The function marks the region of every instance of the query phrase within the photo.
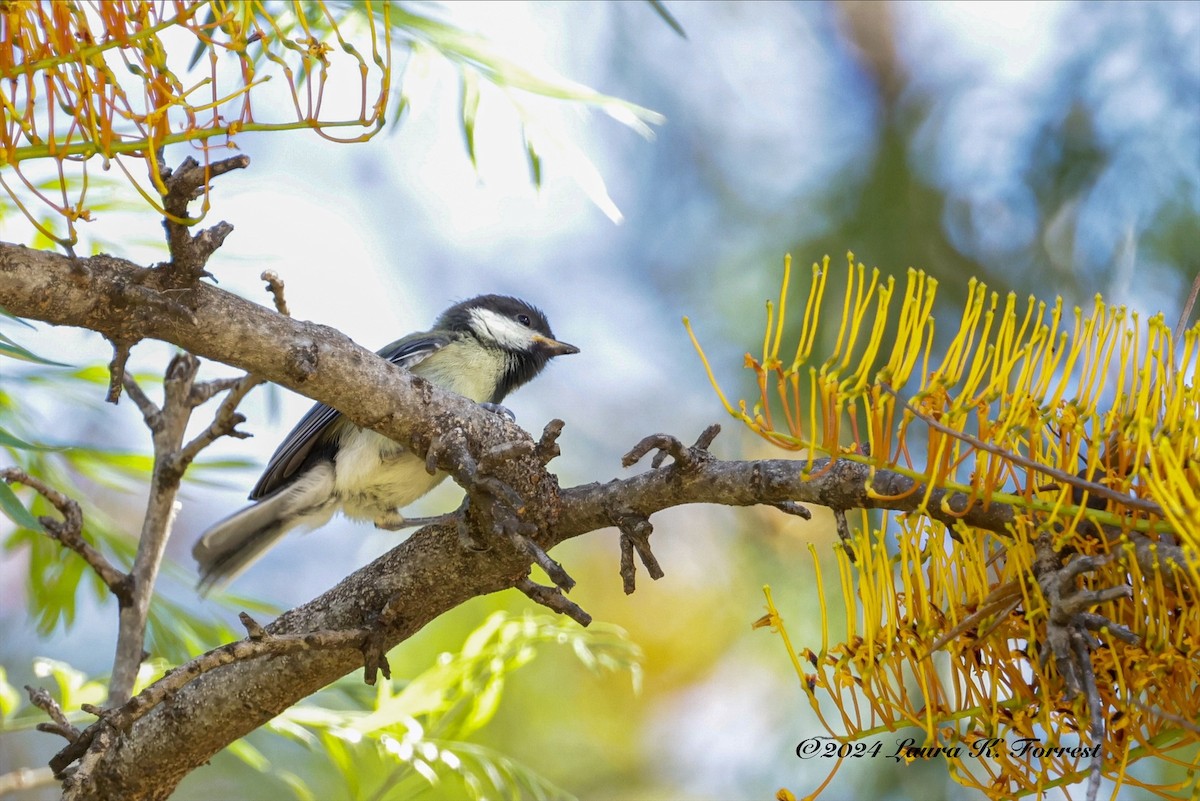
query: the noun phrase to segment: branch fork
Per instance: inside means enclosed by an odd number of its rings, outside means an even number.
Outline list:
[[[658,450],[651,462],[652,469],[660,469],[668,455],[672,458],[676,467],[685,472],[696,470],[705,463],[714,459],[708,448],[720,431],[720,425],[714,424],[706,428],[700,435],[693,446],[687,447],[676,437],[666,434],[657,434],[646,437],[642,440],[622,458],[622,465],[627,468],[632,466],[652,451]]]
[[[1102,700],[1097,687],[1091,652],[1104,644],[1092,632],[1105,632],[1127,643],[1136,644],[1141,640],[1135,633],[1101,615],[1086,610],[1103,603],[1132,596],[1132,590],[1128,585],[1088,591],[1075,585],[1078,578],[1107,564],[1115,558],[1114,554],[1099,556],[1078,555],[1065,565],[1046,534],[1042,534],[1035,543],[1034,573],[1049,608],[1042,659],[1052,655],[1065,687],[1065,700],[1072,700],[1083,694],[1088,710],[1088,731],[1094,745],[1102,744],[1106,731]],[[1086,798],[1095,799],[1099,791],[1104,756],[1098,749],[1090,764]]]
[[[527,456],[543,457],[548,454],[561,428],[561,421],[553,421],[536,445],[529,438],[501,443],[484,452],[478,460],[471,454],[465,434],[461,428],[455,427],[444,433],[435,434],[426,451],[426,468],[432,475],[439,467],[452,473],[468,494],[468,508],[460,520],[459,537],[465,548],[476,551],[486,550],[489,544],[473,535],[482,526],[486,526],[493,537],[508,541],[522,554],[545,571],[557,588],[568,593],[575,585],[574,579],[534,539],[539,529],[535,523],[525,518],[526,502],[509,484],[492,474],[500,465]],[[552,431],[555,422],[560,424]]]

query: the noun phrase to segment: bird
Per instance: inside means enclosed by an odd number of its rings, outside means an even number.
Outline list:
[[[351,519],[373,521],[378,528],[396,530],[410,525],[399,511],[426,494],[445,479],[446,472],[427,473],[425,460],[390,438],[357,426],[331,406],[318,402],[283,440],[248,497],[254,503],[213,525],[197,541],[192,551],[199,567],[201,595],[229,584],[288,532],[302,525],[311,530],[325,525],[338,510]],[[457,303],[440,314],[429,331],[410,334],[377,351],[380,356],[438,386],[464,396],[490,410],[511,417],[511,412],[499,405],[507,395],[536,377],[554,357],[578,353],[579,348],[556,339],[543,311],[516,297],[488,294]]]

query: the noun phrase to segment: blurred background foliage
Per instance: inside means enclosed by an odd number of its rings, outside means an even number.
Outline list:
[[[473,32],[531,75],[560,75],[665,115],[652,143],[558,101],[481,85],[477,105],[459,64],[411,54],[399,60],[406,106],[403,124],[365,144],[339,148],[304,133],[243,133],[235,141],[255,162],[246,174],[223,177],[212,194],[213,214],[237,229],[209,266],[226,288],[266,302],[256,276],[269,267],[283,276],[294,315],[336,326],[370,348],[427,325],[450,302],[485,290],[517,294],[544,306],[560,336],[584,350],[511,400],[519,421],[533,431],[554,415],[567,421],[556,469],[564,486],[620,475],[619,456],[642,435],[663,429],[687,440],[723,414],[678,319],[688,313],[731,396],[754,395],[740,357],[760,344],[764,300],[775,295],[785,251],[801,264],[846,251],[892,275],[919,266],[940,280],[939,308],[955,321],[972,276],[997,289],[1088,305],[1092,295],[1173,321],[1200,264],[1200,6],[1189,3],[677,3],[667,5],[688,36],[682,39],[643,3],[461,3],[404,7]],[[300,797],[444,797],[425,780],[394,776],[397,753],[418,754],[435,773],[457,758],[531,797],[560,788],[582,798],[768,798],[782,785],[800,793],[817,786],[829,767],[795,759],[796,742],[821,733],[776,637],[751,630],[768,583],[798,648],[820,638],[808,542],[831,564],[832,520],[819,514],[809,524],[773,510],[678,509],[656,516],[656,549],[667,577],[622,595],[615,534],[596,533],[555,552],[579,582],[573,598],[598,619],[626,629],[634,648],[522,617],[529,603],[514,592],[478,599],[444,616],[392,655],[395,696],[371,695],[355,675],[314,699],[325,718],[280,720],[290,739],[261,732],[186,780],[176,798],[279,798],[283,781]],[[98,337],[0,319],[0,343],[70,367],[0,361],[0,426],[4,453],[87,503],[88,533],[127,560],[144,501],[147,443],[136,408],[102,404],[108,350]],[[230,638],[235,608],[262,615],[306,600],[393,544],[395,536],[338,521],[318,533],[290,539],[231,588],[239,597],[203,602],[191,592],[190,545],[203,529],[241,503],[255,472],[308,401],[262,389],[244,405],[255,440],[219,444],[185,490],[152,635],[153,656],[172,661]],[[80,671],[79,687],[110,669],[116,607],[99,592],[75,593],[80,567],[39,534],[15,531],[0,558],[0,653],[10,686],[47,683],[60,662]],[[445,692],[469,685],[472,709],[493,686],[479,668],[445,669],[469,661],[463,642],[498,650],[504,697],[470,732],[469,748],[440,743],[428,716],[365,731],[351,710],[383,708],[433,671]],[[839,773],[825,798],[971,798],[936,761],[903,765],[877,759]],[[147,264],[162,259],[160,219],[120,194],[79,230],[83,242]],[[26,730],[1,735],[0,772],[45,762],[58,742]],[[640,663],[642,691],[633,693],[626,672],[589,673],[577,642],[626,669]],[[726,431],[713,448],[722,457],[776,455],[740,432]],[[130,361],[140,377],[160,374],[170,350],[143,343]],[[12,208],[0,210],[0,240],[31,241],[35,234]],[[525,131],[533,114],[545,140],[569,144],[531,160]],[[453,508],[459,491],[447,485],[415,508],[420,514]],[[548,637],[565,647],[537,647],[538,660],[510,656]],[[350,788],[347,770],[378,779]]]

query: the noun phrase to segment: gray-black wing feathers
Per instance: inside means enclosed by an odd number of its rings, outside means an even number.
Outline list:
[[[314,448],[341,415],[337,410],[323,403],[317,403],[299,422],[284,440],[269,461],[264,473],[249,495],[250,500],[265,498],[288,484],[311,456]],[[451,335],[440,333],[414,334],[392,343],[379,351],[379,355],[404,369],[408,370],[450,342]]]

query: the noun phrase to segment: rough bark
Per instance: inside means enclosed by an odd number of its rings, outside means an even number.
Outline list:
[[[545,549],[572,537],[618,524],[627,532],[656,512],[675,505],[700,502],[733,505],[819,503],[839,509],[880,506],[866,491],[869,480],[880,495],[907,498],[889,507],[915,509],[923,492],[904,493],[913,480],[850,462],[775,460],[728,463],[714,458],[702,447],[684,448],[669,437],[648,438],[627,463],[658,447],[674,456],[673,463],[624,479],[561,490],[546,467],[548,445],[535,446],[527,433],[501,417],[415,378],[326,326],[292,319],[210,285],[197,283],[183,288],[172,274],[103,255],[82,260],[0,243],[0,306],[21,317],[91,329],[118,343],[159,338],[198,355],[234,366],[334,406],[352,419],[425,453],[432,447],[436,461],[466,487],[473,501],[466,517],[473,531],[494,533],[488,551],[467,550],[454,523],[428,527],[307,604],[291,610],[266,627],[267,636],[363,630],[377,633],[372,648],[387,649],[408,638],[432,619],[473,597],[523,584],[533,557],[512,534],[514,520]],[[352,645],[309,649],[219,664],[155,703],[128,715],[117,734],[97,723],[74,751],[68,747],[53,766],[61,770],[83,756],[82,768],[66,785],[66,797],[82,799],[159,799],[168,797],[182,777],[234,740],[262,725],[287,707],[364,664],[364,654]],[[966,512],[966,523],[1001,531],[1013,514],[1007,506],[975,507]],[[480,489],[482,472],[519,494],[521,504],[478,503],[496,487]],[[966,500],[934,493],[928,507],[949,522],[963,518],[936,510],[963,510]]]

